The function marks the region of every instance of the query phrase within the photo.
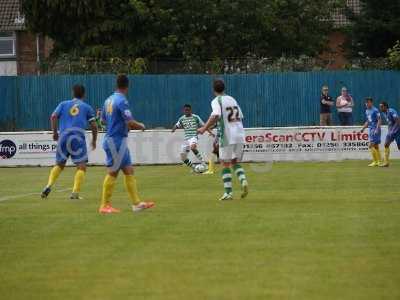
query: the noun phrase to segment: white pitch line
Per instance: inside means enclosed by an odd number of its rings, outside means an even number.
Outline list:
[[[8,196],[2,197],[0,198],[0,202],[2,202],[15,199],[21,198],[29,196],[38,195],[42,194],[40,193],[35,192],[35,193],[20,194],[18,195]],[[66,189],[61,189],[54,191],[57,192],[62,192],[70,190],[70,188],[64,188]]]

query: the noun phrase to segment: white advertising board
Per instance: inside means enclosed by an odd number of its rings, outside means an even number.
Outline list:
[[[368,148],[368,133],[359,133],[360,127],[284,127],[280,128],[252,128],[246,129],[246,137],[244,161],[266,162],[273,161],[325,161],[353,159],[370,159]],[[52,139],[51,132],[2,132],[0,136],[0,166],[48,166],[54,164],[57,144]],[[183,131],[178,131],[174,134],[167,130],[150,130],[142,132],[135,131],[129,133],[128,144],[134,163],[139,164],[173,164],[181,162],[179,155],[183,138]],[[89,151],[89,164],[104,165],[105,156],[102,147],[102,141],[104,134],[100,133],[98,139],[97,148],[93,151]],[[205,135],[200,137],[199,147],[206,158],[211,151],[213,138]],[[400,153],[393,142],[391,158],[400,158]],[[382,145],[385,139],[387,128],[382,127]],[[87,143],[90,143],[90,133],[87,131]]]

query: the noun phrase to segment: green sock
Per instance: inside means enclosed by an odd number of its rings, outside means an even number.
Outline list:
[[[239,164],[235,164],[233,168],[235,173],[239,180],[241,185],[243,186],[243,185],[247,184],[247,181],[244,169]]]
[[[203,159],[201,153],[197,150],[192,150],[195,155],[200,162],[203,162]]]
[[[192,163],[190,159],[186,159],[183,161],[188,167],[192,167]]]
[[[231,169],[229,168],[224,168],[222,171],[222,176],[224,187],[225,193],[229,194],[232,193],[232,176]]]

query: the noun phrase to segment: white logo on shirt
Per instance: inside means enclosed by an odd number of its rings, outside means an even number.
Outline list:
[[[127,118],[131,118],[132,117],[132,113],[131,115],[130,109],[129,111],[128,109],[124,111],[124,113]]]

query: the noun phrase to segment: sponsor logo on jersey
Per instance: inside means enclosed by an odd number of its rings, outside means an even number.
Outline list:
[[[124,112],[124,115],[128,118],[132,118],[132,115],[130,110],[128,109],[127,108]]]

